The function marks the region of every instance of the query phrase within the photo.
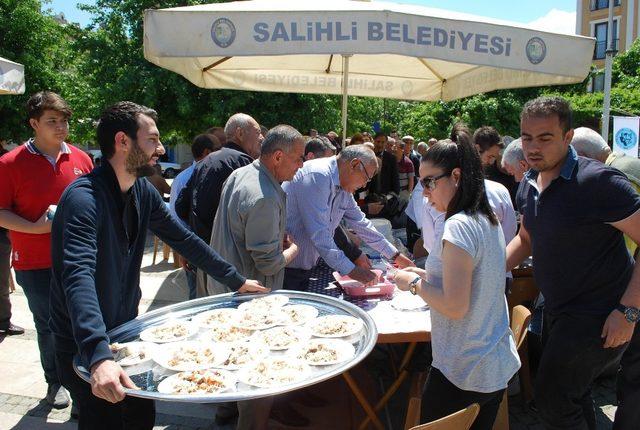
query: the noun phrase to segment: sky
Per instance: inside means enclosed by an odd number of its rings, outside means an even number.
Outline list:
[[[548,0],[526,1],[504,0],[402,0],[395,2],[402,3],[408,3],[449,10],[515,22],[526,23],[541,29],[573,34],[575,30],[575,16],[576,0]],[[77,22],[82,26],[89,24],[92,16],[76,8],[77,3],[93,4],[95,0],[51,0],[45,7],[49,8],[55,13],[63,12],[68,22]]]

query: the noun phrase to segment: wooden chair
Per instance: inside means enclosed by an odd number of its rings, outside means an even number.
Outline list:
[[[178,255],[176,251],[171,249],[166,243],[163,243],[163,259],[168,261],[172,251],[173,251],[174,264],[174,268],[180,268],[180,263]],[[154,250],[153,254],[152,265],[155,265],[159,244],[161,242],[157,236],[154,236]]]
[[[468,430],[475,420],[481,407],[476,403],[475,403],[467,407],[467,408],[445,417],[432,422],[412,427],[411,430]]]
[[[511,293],[507,298],[509,313],[513,317],[514,308],[525,303],[529,302],[533,303],[538,296],[539,290],[535,284],[533,277],[523,277],[521,278],[514,278],[511,288]],[[521,345],[518,345],[518,350],[522,364],[519,372],[521,395],[524,403],[530,402],[533,398],[533,394],[528,357],[528,346],[526,338],[524,338]]]
[[[539,293],[539,290],[536,285],[533,277],[514,277],[510,290],[510,294],[507,297],[508,307],[510,314],[515,306],[528,302],[533,302],[537,297]]]
[[[412,377],[409,390],[409,399],[404,429],[407,430],[419,424],[420,420],[421,407],[422,397],[428,373],[427,371],[423,372],[418,372]]]
[[[531,317],[531,312],[525,306],[519,305],[514,307],[511,316],[511,328],[522,365],[519,372],[521,392],[524,393],[525,384],[528,384],[528,389],[531,390],[529,369],[528,364],[528,359],[526,356],[527,351],[523,347],[526,343],[527,330]],[[508,397],[506,389],[502,401],[499,408],[493,428],[493,430],[509,430],[508,404]]]

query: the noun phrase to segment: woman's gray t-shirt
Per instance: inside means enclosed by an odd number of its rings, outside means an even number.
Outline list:
[[[474,266],[472,277],[470,305],[467,313],[461,320],[453,320],[431,308],[433,364],[449,381],[462,390],[490,393],[506,388],[509,380],[521,366],[514,340],[509,325],[508,311],[505,293],[505,277],[506,255],[504,235],[499,225],[492,225],[485,215],[470,216],[461,211],[446,220],[442,240],[438,240],[426,262],[427,282],[438,290],[443,287],[441,257],[443,242],[447,241],[465,251],[473,258]]]

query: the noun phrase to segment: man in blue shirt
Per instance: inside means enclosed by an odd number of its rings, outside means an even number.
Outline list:
[[[595,429],[595,416],[591,392],[592,383],[606,367],[617,361],[623,353],[618,382],[619,405],[613,429],[637,429],[640,417],[640,335],[637,322],[640,316],[640,271],[625,247],[623,233],[640,243],[640,198],[622,173],[599,162],[578,156],[570,143],[573,136],[570,105],[563,99],[543,97],[527,102],[521,116],[521,137],[524,154],[531,169],[526,173],[518,191],[517,200],[522,222],[519,233],[507,247],[507,269],[511,270],[529,255],[533,255],[535,280],[545,298],[543,337],[544,346],[536,380],[535,398],[541,420],[547,429]]]
[[[91,173],[75,181],[66,189],[59,202],[52,228],[51,330],[54,335],[57,367],[60,379],[79,408],[79,429],[119,429],[123,428],[152,429],[155,416],[153,401],[125,396],[124,388],[136,388],[123,369],[113,360],[107,331],[136,317],[141,294],[139,284],[141,263],[148,229],[190,261],[216,279],[239,292],[268,292],[256,281],[246,279],[178,220],[172,216],[158,193],[144,177],[151,174],[158,158],[164,151],[155,121],[156,111],[130,102],[120,102],[103,112],[97,128],[98,141],[104,158],[102,165]],[[74,372],[71,362],[75,353],[79,354],[81,364],[91,372],[91,385],[84,382]]]
[[[284,289],[306,290],[308,286],[309,273],[320,257],[332,268],[342,274],[364,283],[370,283],[376,278],[365,260],[361,263],[366,267],[361,267],[355,264],[339,249],[334,240],[334,231],[344,217],[347,225],[366,243],[385,257],[396,262],[401,268],[414,264],[404,256],[376,230],[357,205],[353,197],[354,191],[365,186],[375,174],[377,167],[377,160],[373,151],[364,145],[352,145],[345,148],[338,156],[311,160],[306,162],[291,181],[283,184],[283,188],[287,194],[287,231],[298,245],[299,253],[285,270]]]

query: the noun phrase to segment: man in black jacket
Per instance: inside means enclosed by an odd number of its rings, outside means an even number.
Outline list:
[[[374,138],[374,151],[381,161],[379,174],[375,175],[369,184],[369,192],[377,194],[384,195],[391,192],[400,193],[400,184],[397,160],[393,154],[384,149],[388,141],[388,137],[383,133],[377,133]]]
[[[97,130],[98,139],[105,162],[91,173],[77,180],[66,189],[60,200],[52,227],[51,329],[54,334],[57,366],[61,382],[68,388],[79,411],[79,429],[152,428],[155,416],[154,403],[148,400],[125,396],[124,389],[136,387],[120,366],[112,358],[107,331],[136,317],[141,294],[139,284],[141,263],[148,229],[194,264],[238,292],[264,292],[268,290],[255,281],[246,279],[201,240],[171,216],[160,195],[144,177],[153,172],[153,166],[164,151],[155,122],[156,112],[130,102],[120,102],[106,110],[101,116]],[[91,371],[91,385],[86,384],[73,372],[72,361],[74,353],[79,353],[81,364]]]
[[[210,243],[214,219],[219,203],[223,185],[226,180],[234,170],[252,163],[260,154],[260,149],[263,138],[260,127],[256,121],[251,116],[241,113],[236,113],[229,118],[224,129],[227,139],[226,143],[221,150],[211,153],[197,165],[190,179],[178,197],[175,205],[178,216],[190,225],[192,230],[206,243]],[[207,296],[206,280],[206,274],[201,270],[197,270],[197,297]]]
[[[196,234],[207,243],[210,241],[213,223],[219,202],[223,184],[231,173],[235,170],[249,164],[260,155],[260,146],[263,139],[258,123],[251,116],[241,113],[237,113],[230,117],[225,126],[227,141],[223,148],[212,153],[199,163],[189,181],[179,196],[176,205],[176,214],[189,223]]]

